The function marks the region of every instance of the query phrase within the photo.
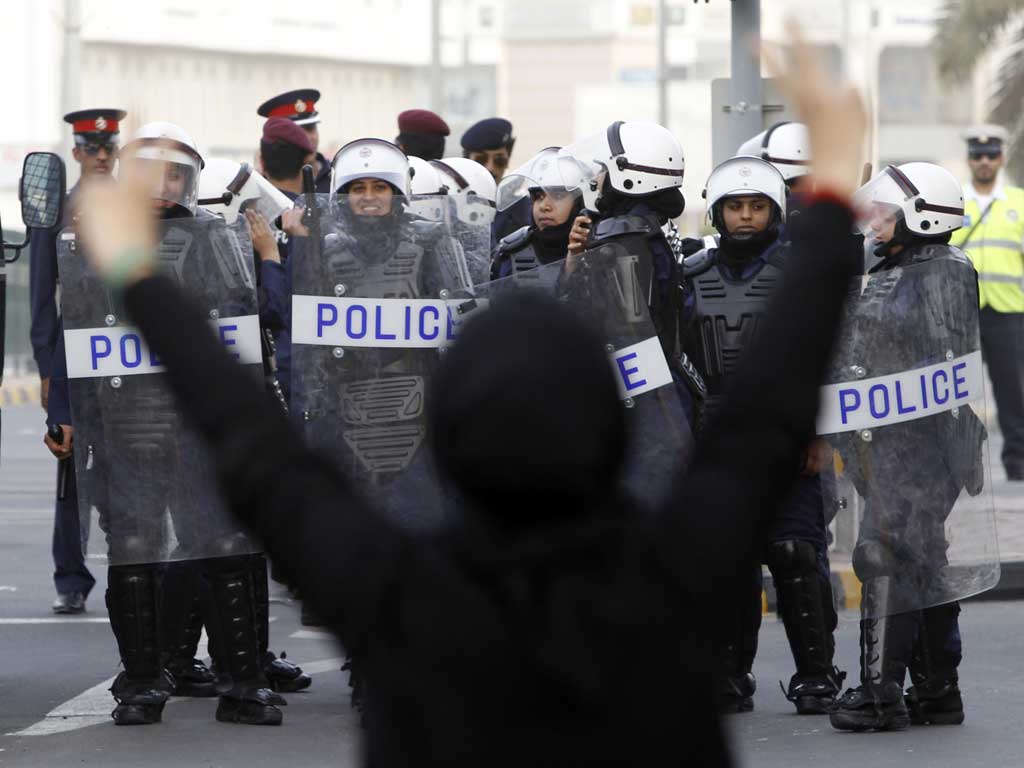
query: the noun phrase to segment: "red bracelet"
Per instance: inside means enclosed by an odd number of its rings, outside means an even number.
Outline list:
[[[853,211],[852,202],[849,195],[827,188],[816,187],[814,191],[807,195],[802,200],[802,205],[806,208],[816,203],[830,203],[842,206],[852,213]]]

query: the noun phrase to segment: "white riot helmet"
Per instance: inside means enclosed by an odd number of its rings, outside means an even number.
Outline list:
[[[578,186],[582,189],[587,207],[592,207],[600,193],[598,180],[601,170],[607,171],[608,182],[613,189],[626,196],[642,196],[668,189],[682,187],[685,165],[682,146],[669,130],[655,123],[636,121],[615,121],[605,130],[560,151],[560,166],[565,186],[570,189]]]
[[[415,156],[409,156],[408,160],[412,176],[410,184],[410,191],[409,202],[406,207],[409,212],[431,221],[440,221],[444,219],[448,206],[448,187],[438,170],[427,161]]]
[[[737,156],[755,156],[772,163],[788,182],[808,174],[811,169],[811,156],[809,135],[805,125],[797,122],[781,122],[758,134],[742,144],[737,152]]]
[[[410,194],[410,172],[409,159],[398,146],[386,140],[374,138],[362,138],[350,142],[339,149],[332,162],[331,187],[336,193],[344,193],[344,189],[353,181],[363,178],[372,178],[384,181],[392,186],[400,194],[406,196]]]
[[[962,189],[958,181],[949,171],[935,164],[924,162],[913,162],[895,166],[887,166],[855,193],[853,203],[860,216],[858,224],[864,234],[870,234],[888,219],[895,218],[897,222],[902,221],[908,233],[924,237],[934,237],[950,233],[962,227],[964,215],[964,201]]]
[[[469,158],[453,157],[430,161],[441,175],[449,189],[449,194],[455,202],[457,219],[468,224],[479,225],[488,225],[494,220],[497,185],[491,173],[481,164]]]
[[[708,216],[712,224],[723,236],[728,234],[721,219],[718,204],[726,198],[760,195],[766,197],[776,206],[778,213],[778,224],[786,220],[786,187],[785,180],[779,170],[772,164],[757,157],[745,156],[737,156],[723,162],[714,169],[707,180],[704,195],[706,199]]]
[[[497,187],[497,209],[503,211],[509,209],[519,201],[531,195],[531,190],[546,189],[555,189],[565,192],[566,186],[558,165],[560,147],[549,147],[542,150],[524,164],[504,176]],[[569,191],[579,194],[578,185]]]
[[[200,178],[199,193],[199,205],[210,212],[221,215],[228,224],[233,224],[243,210],[256,210],[270,225],[283,213],[293,207],[293,202],[259,173],[249,164],[221,158],[213,158],[206,165]]]
[[[153,122],[141,126],[121,152],[120,172],[122,176],[133,173],[135,161],[163,164],[160,177],[152,193],[153,198],[181,206],[194,215],[197,207],[199,175],[204,166],[204,162],[191,135],[178,126],[167,122]]]

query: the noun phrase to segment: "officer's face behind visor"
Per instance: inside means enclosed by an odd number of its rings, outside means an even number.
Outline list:
[[[877,243],[887,243],[893,238],[897,224],[903,218],[902,205],[907,196],[887,170],[882,171],[858,190],[853,197],[853,206],[857,214],[857,227],[863,235],[873,237]]]
[[[374,178],[360,178],[350,183],[342,192],[347,195],[348,204],[355,215],[377,217],[391,214],[394,195],[394,189],[385,181]]]
[[[541,230],[562,225],[566,223],[572,214],[578,194],[560,187],[533,187],[528,191],[533,202],[532,209],[534,223]]]
[[[895,234],[895,228],[902,215],[902,209],[894,205],[883,203],[875,203],[872,208],[867,221],[868,231],[864,234],[869,234],[876,243],[882,244],[890,242]]]
[[[179,163],[135,157],[124,159],[121,165],[121,174],[123,178],[144,177],[153,184],[151,195],[154,209],[164,211],[177,207],[190,208],[190,201],[193,184],[194,168]]]
[[[721,202],[723,222],[728,233],[734,237],[753,236],[766,230],[771,223],[773,202],[765,195],[742,195],[726,198]]]

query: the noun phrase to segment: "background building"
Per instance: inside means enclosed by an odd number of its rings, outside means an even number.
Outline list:
[[[410,107],[433,107],[452,127],[447,153],[460,154],[460,133],[475,120],[499,113],[513,121],[517,142],[512,167],[547,145],[564,145],[617,119],[658,119],[658,0],[314,0],[291,4],[261,0],[7,0],[4,5],[6,40],[0,51],[0,76],[8,109],[0,126],[0,213],[10,229],[18,220],[16,190],[23,154],[32,149],[71,150],[70,134],[60,115],[83,106],[121,106],[129,110],[126,134],[148,119],[172,119],[192,132],[208,155],[252,159],[262,122],[254,110],[265,98],[290,88],[317,87],[322,91],[321,149],[328,155],[347,140],[367,135],[395,137],[397,112]],[[985,101],[1002,52],[983,62],[969,86],[955,89],[940,83],[930,47],[939,0],[762,0],[763,35],[768,44],[784,40],[783,19],[795,14],[831,64],[860,86],[872,106],[871,154],[875,164],[913,159],[938,161],[963,177],[966,173],[960,130],[985,115]],[[667,85],[666,123],[679,137],[687,154],[685,231],[703,227],[704,207],[700,194],[711,165],[712,80],[730,76],[730,1],[665,0]],[[24,262],[11,269],[8,351],[28,352],[21,292],[27,283]],[[435,5],[441,19],[435,40],[432,21]]]

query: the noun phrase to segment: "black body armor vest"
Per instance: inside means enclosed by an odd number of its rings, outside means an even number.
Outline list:
[[[733,278],[718,262],[717,251],[702,251],[684,261],[684,272],[694,297],[693,325],[684,342],[684,350],[701,375],[707,388],[706,406],[711,412],[717,408],[729,380],[736,372],[744,350],[755,340],[770,298],[777,288],[782,275],[782,256],[774,245],[767,262],[756,274],[744,279]]]

